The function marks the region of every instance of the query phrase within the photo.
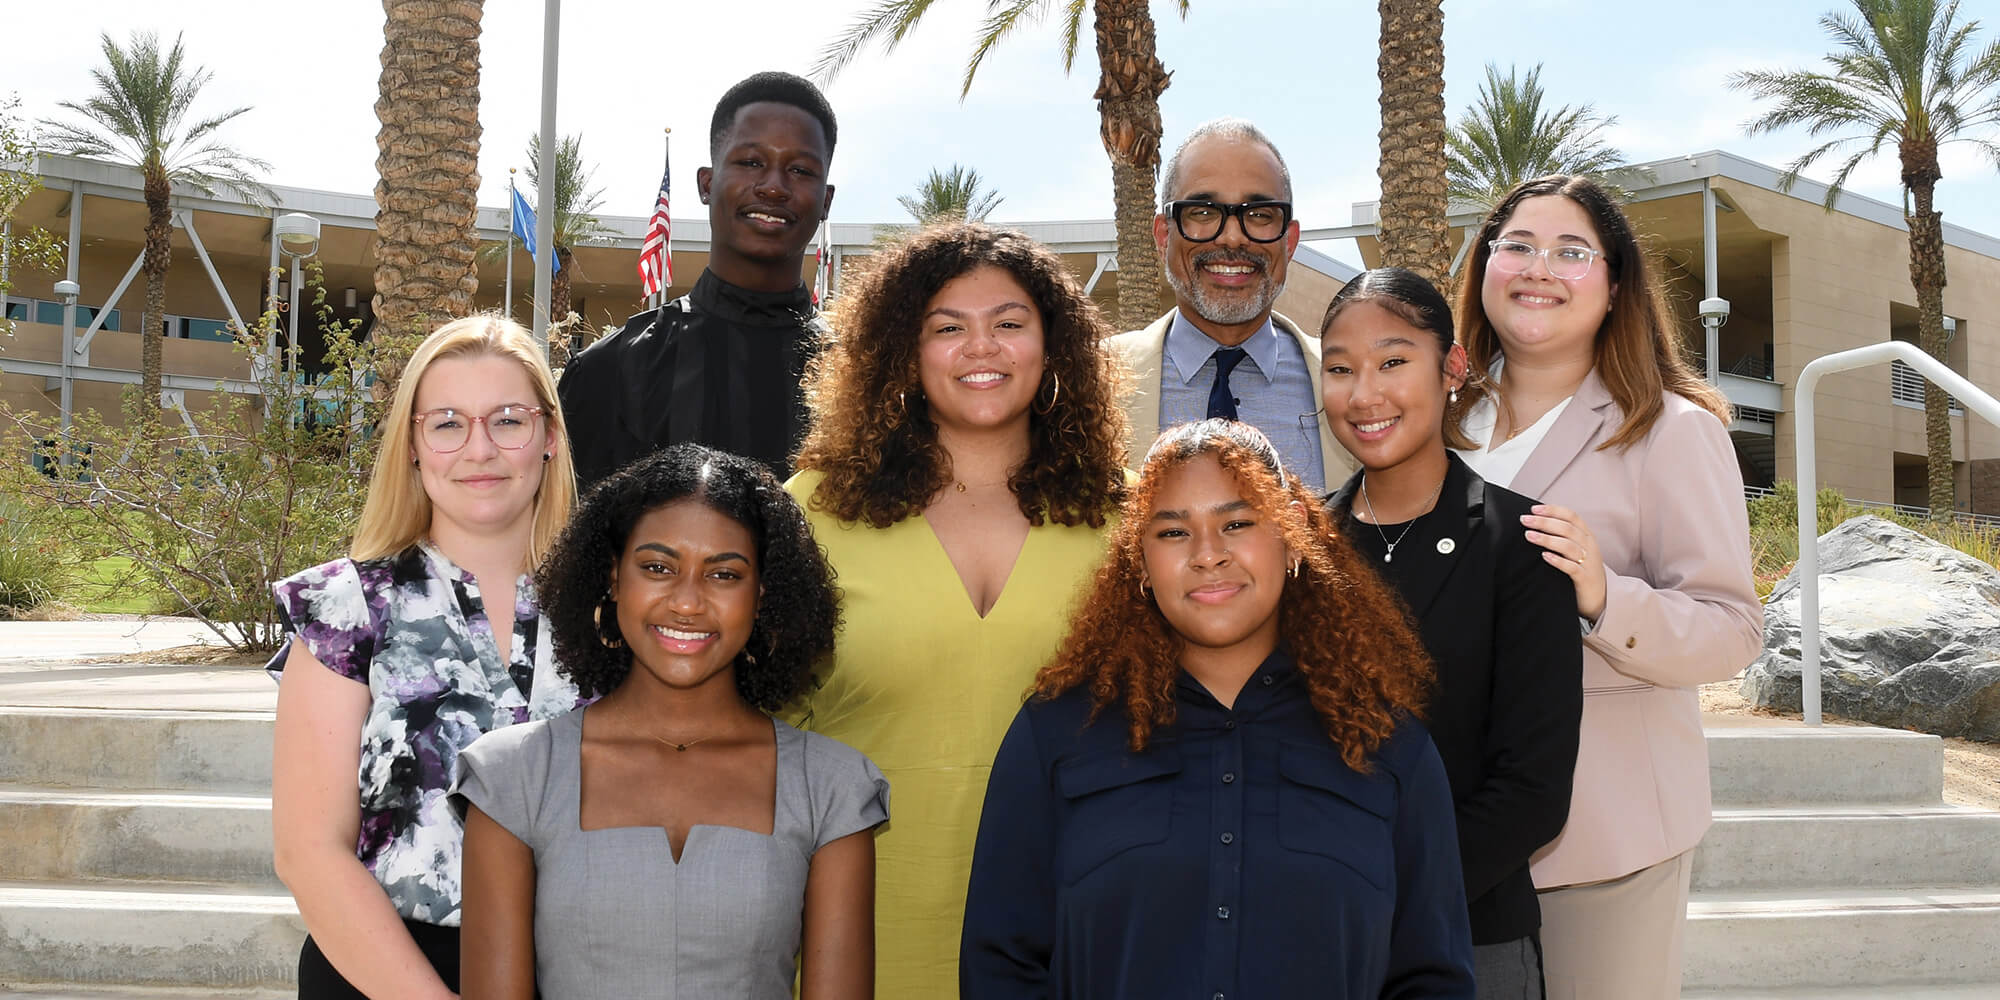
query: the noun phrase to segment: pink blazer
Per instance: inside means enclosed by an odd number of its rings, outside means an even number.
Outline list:
[[[1753,588],[1746,508],[1741,475],[1726,428],[1713,415],[1678,395],[1667,393],[1662,414],[1645,437],[1628,448],[1597,449],[1622,425],[1622,413],[1593,369],[1511,484],[1511,490],[1577,511],[1599,543],[1607,578],[1607,603],[1593,633],[1584,640],[1584,705],[1570,813],[1564,831],[1535,855],[1531,870],[1538,889],[1615,879],[1676,856],[1698,844],[1711,820],[1708,762],[1695,685],[1730,678],[1751,662],[1763,646],[1763,613]]]

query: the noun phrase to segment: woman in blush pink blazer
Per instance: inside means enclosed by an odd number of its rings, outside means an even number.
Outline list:
[[[1746,511],[1739,468],[1726,428],[1729,404],[1685,362],[1659,281],[1619,207],[1602,187],[1584,177],[1552,176],[1522,183],[1490,214],[1474,246],[1460,300],[1460,338],[1480,379],[1467,387],[1452,412],[1476,447],[1461,454],[1485,480],[1544,501],[1522,520],[1529,537],[1576,585],[1584,648],[1584,705],[1569,819],[1561,834],[1537,853],[1531,867],[1543,911],[1544,970],[1549,998],[1582,1000],[1678,997],[1691,853],[1710,823],[1708,766],[1695,686],[1732,677],[1754,658],[1762,643],[1762,609],[1753,592]]]

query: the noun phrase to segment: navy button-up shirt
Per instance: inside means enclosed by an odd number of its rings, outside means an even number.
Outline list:
[[[1436,753],[1421,726],[1406,722],[1379,748],[1366,775],[1347,768],[1308,700],[1307,689],[1288,656],[1270,656],[1227,709],[1184,672],[1175,688],[1177,720],[1156,730],[1145,753],[1129,751],[1126,716],[1113,708],[1088,725],[1089,701],[1083,690],[1023,706],[995,758],[973,861],[961,954],[961,992],[965,1000],[1215,998],[1252,1000],[1473,997],[1472,958],[1449,787]]]

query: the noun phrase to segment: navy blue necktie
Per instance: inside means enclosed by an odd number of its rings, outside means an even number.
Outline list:
[[[1237,402],[1232,392],[1229,381],[1230,372],[1247,356],[1246,351],[1240,348],[1222,348],[1215,353],[1216,373],[1210,392],[1206,417],[1234,420],[1238,418]]]

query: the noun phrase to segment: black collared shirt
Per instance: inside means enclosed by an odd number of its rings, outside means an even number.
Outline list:
[[[1367,775],[1347,768],[1308,700],[1306,687],[1286,653],[1268,657],[1228,709],[1184,672],[1176,687],[1177,721],[1156,730],[1146,752],[1130,752],[1126,716],[1113,708],[1088,725],[1089,701],[1081,690],[1022,708],[995,759],[974,855],[961,953],[961,994],[967,1000],[1013,998],[1321,1000],[1473,996],[1470,945],[1448,786],[1436,754],[1420,725],[1406,721],[1374,756]]]
[[[782,294],[739,288],[704,270],[688,296],[628,320],[624,329],[589,346],[564,371],[558,392],[582,490],[635,459],[677,442],[696,442],[764,462],[781,481],[790,475],[790,457],[803,438],[807,418],[801,388],[805,367],[818,341],[818,323],[808,290],[802,285]]]

